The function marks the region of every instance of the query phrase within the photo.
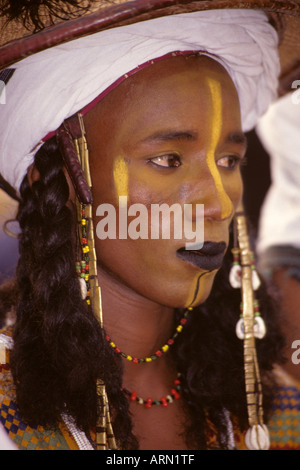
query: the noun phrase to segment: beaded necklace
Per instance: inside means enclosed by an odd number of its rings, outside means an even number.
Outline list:
[[[138,397],[136,391],[130,391],[125,388],[121,389],[125,394],[129,396],[131,401],[135,401],[138,404],[143,405],[147,408],[151,408],[154,405],[161,405],[166,408],[170,402],[171,403],[176,399],[180,399],[181,383],[179,378],[181,374],[178,374],[178,378],[174,380],[175,387],[171,389],[169,394],[160,398],[160,400],[154,400],[149,397],[145,399]]]
[[[122,357],[136,364],[141,363],[148,363],[153,361],[160,357],[169,350],[170,346],[172,346],[178,336],[181,332],[183,328],[187,321],[188,314],[194,309],[190,306],[184,313],[172,337],[159,349],[152,355],[145,358],[138,358],[131,355],[125,353],[121,351],[111,339],[109,335],[106,335],[106,339],[114,351]]]

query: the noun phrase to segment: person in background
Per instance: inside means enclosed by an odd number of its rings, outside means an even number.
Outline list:
[[[262,207],[259,224],[257,251],[260,271],[269,282],[273,284],[273,291],[282,308],[281,322],[286,338],[286,346],[285,355],[287,359],[284,367],[295,379],[300,380],[300,318],[299,314],[300,298],[300,164],[299,160],[300,148],[300,103],[296,90],[279,100],[269,108],[268,112],[261,118],[257,127],[257,132],[259,137],[270,157],[271,177],[272,183],[267,193]]]

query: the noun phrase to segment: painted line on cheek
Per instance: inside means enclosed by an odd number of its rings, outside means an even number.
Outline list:
[[[199,291],[200,285],[200,281],[203,275],[208,274],[210,271],[207,272],[204,272],[199,275],[196,276],[193,283],[190,294],[189,295],[188,300],[186,303],[186,308],[194,306],[195,301],[196,303],[197,297],[202,293],[200,292]]]
[[[230,216],[232,212],[232,204],[230,199],[226,193],[223,186],[222,180],[215,161],[215,151],[220,138],[222,126],[222,99],[221,86],[219,82],[209,77],[207,80],[212,101],[212,121],[210,126],[211,130],[211,135],[210,146],[207,152],[207,156],[206,158],[208,167],[214,180],[221,205],[221,210],[222,218],[226,218]]]
[[[128,179],[129,181],[128,172],[128,165],[126,161],[125,161],[123,157],[119,157],[115,160],[113,170],[113,177],[116,191],[117,203],[119,202],[119,198],[120,196],[124,196],[128,197]]]

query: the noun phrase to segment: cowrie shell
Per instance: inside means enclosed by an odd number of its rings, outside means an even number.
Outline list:
[[[252,286],[254,290],[256,290],[260,287],[261,283],[260,279],[256,270],[254,270],[256,269],[252,270]]]
[[[240,288],[241,286],[241,271],[242,273],[241,266],[236,264],[232,266],[229,275],[229,281],[232,287],[235,288]]]
[[[239,339],[244,339],[244,322],[242,318],[240,318],[237,323],[236,326],[236,334]]]
[[[253,329],[254,337],[261,339],[265,336],[266,332],[266,328],[264,320],[260,317],[255,317],[254,320],[254,324]],[[239,339],[244,339],[245,334],[244,327],[244,322],[243,318],[240,318],[237,323],[236,326],[236,334]]]
[[[256,338],[261,339],[265,336],[266,332],[266,328],[264,320],[260,317],[258,316],[254,318],[254,335]]]
[[[80,286],[81,296],[83,300],[86,299],[87,295],[87,286],[85,280],[83,278],[79,278],[79,282]]]
[[[248,449],[251,450],[268,450],[270,446],[270,442],[269,433],[268,429],[266,425],[262,424],[263,425],[255,425],[249,428],[246,433],[245,438],[245,443]]]

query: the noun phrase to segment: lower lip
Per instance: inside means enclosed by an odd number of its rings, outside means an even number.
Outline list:
[[[203,270],[212,271],[220,268],[222,264],[224,257],[224,252],[216,255],[203,255],[194,251],[190,251],[186,250],[187,251],[183,251],[177,252],[177,256],[182,259]]]

